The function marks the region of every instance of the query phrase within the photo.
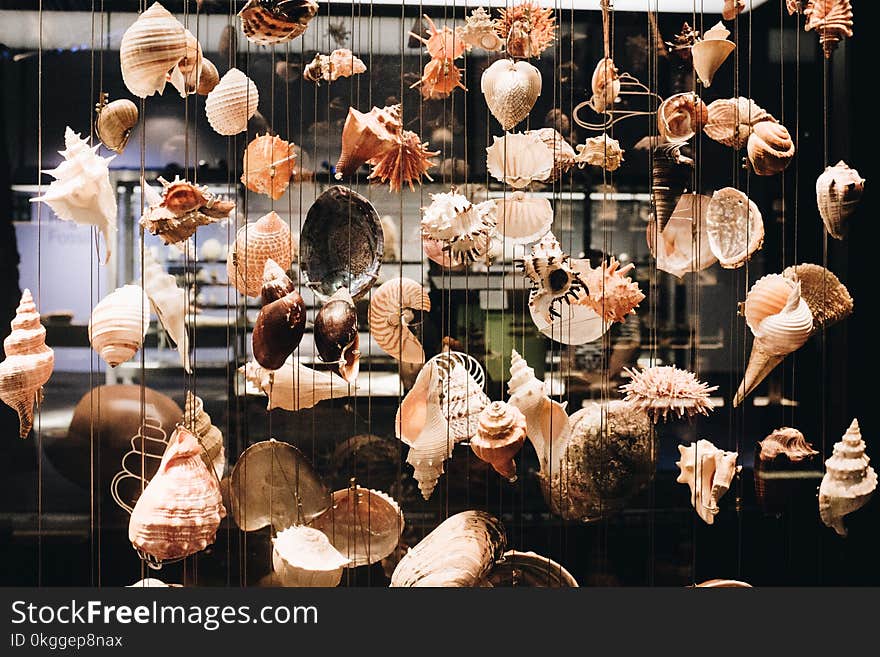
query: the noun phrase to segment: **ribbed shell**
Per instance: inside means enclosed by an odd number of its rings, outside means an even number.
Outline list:
[[[488,67],[481,76],[481,88],[490,111],[499,122],[503,130],[509,130],[526,118],[530,112],[541,92],[542,80],[539,70],[524,60],[516,62],[509,59],[500,59]]]
[[[133,102],[127,99],[120,99],[103,105],[99,104],[97,108],[97,117],[95,126],[98,137],[107,148],[121,154],[126,147],[131,131],[137,123],[139,115],[137,107]]]
[[[369,324],[371,336],[377,345],[394,358],[406,363],[423,363],[425,358],[424,349],[407,324],[414,318],[411,309],[428,312],[431,307],[428,291],[415,281],[407,278],[394,278],[384,283],[372,292],[369,309]]]
[[[526,436],[526,418],[516,406],[500,401],[495,401],[485,407],[478,417],[477,433],[470,441],[471,448],[477,457],[489,464],[502,476],[510,480],[516,480],[516,465],[513,459],[515,455],[521,448]]]
[[[111,368],[131,359],[141,346],[150,324],[149,305],[147,296],[139,285],[125,285],[104,297],[92,311],[88,329],[91,346]]]
[[[553,156],[554,160],[554,165],[550,175],[543,181],[547,183],[551,183],[557,180],[572,167],[575,163],[576,154],[573,148],[558,130],[548,127],[535,130],[527,130],[524,134],[537,138],[545,144]]]
[[[292,526],[279,533],[273,541],[273,568],[280,584],[286,587],[335,587],[340,582],[343,568],[349,565],[349,560],[335,549],[325,534],[319,530],[303,526]]]
[[[717,99],[708,105],[708,119],[704,127],[705,134],[714,140],[727,146],[741,148],[745,145],[754,125],[764,121],[776,121],[773,117],[750,99],[742,97],[726,99]]]
[[[40,316],[29,290],[25,288],[11,324],[11,332],[4,340],[5,359],[0,364],[0,399],[16,411],[19,417],[21,438],[26,438],[33,424],[34,406],[42,401],[42,386],[50,379],[54,366],[54,351],[45,344],[46,331],[40,322]]]
[[[766,317],[778,313],[785,307],[794,285],[792,281],[779,274],[769,274],[757,280],[748,292],[744,304],[743,313],[747,324],[753,331]]]
[[[540,138],[520,133],[506,133],[504,137],[493,137],[493,144],[487,148],[487,170],[497,180],[510,185],[516,189],[526,188],[533,181],[547,181],[555,167],[553,152]]]
[[[865,179],[861,178],[857,171],[849,167],[842,159],[836,165],[827,167],[823,173],[817,178],[816,186],[817,205],[827,231],[834,239],[843,239],[847,233],[849,217],[853,214],[863,194]]]
[[[140,98],[145,98],[157,92],[162,93],[166,83],[168,74],[186,54],[186,34],[184,28],[160,3],[156,2],[144,11],[138,18],[123,34],[119,52],[123,81],[130,92]]]
[[[858,422],[855,418],[840,442],[834,444],[832,456],[825,461],[826,471],[819,489],[819,508],[820,516],[824,524],[832,528],[841,536],[847,536],[847,531],[843,523],[843,517],[865,505],[871,497],[877,486],[877,474],[869,464],[870,459],[865,452],[865,443],[862,438]]]
[[[593,109],[598,113],[604,113],[614,103],[620,93],[621,87],[618,71],[611,58],[606,57],[600,60],[594,70],[591,80],[592,97],[591,102]]]
[[[690,186],[694,164],[692,159],[681,153],[682,143],[671,143],[658,146],[654,152],[652,175],[652,190],[654,202],[654,215],[662,232],[672,214],[682,193]]]
[[[521,191],[516,191],[495,200],[496,212],[497,232],[511,244],[527,244],[538,240],[550,230],[553,222],[553,209],[547,198],[531,196]]]
[[[706,212],[706,228],[710,248],[723,268],[739,268],[763,245],[764,228],[761,214],[755,203],[742,192],[732,187],[728,187],[717,191],[713,195]]]
[[[223,435],[219,428],[213,425],[211,418],[205,411],[202,399],[187,390],[183,422],[196,436],[202,449],[201,456],[206,465],[216,473],[218,478],[222,478],[225,467],[225,455]]]
[[[824,326],[828,327],[844,319],[853,313],[854,303],[847,289],[840,281],[833,272],[819,265],[806,263],[786,268],[783,272],[784,277],[801,282],[801,295],[811,310],[814,320],[814,333]]]
[[[292,261],[292,241],[290,229],[277,213],[271,211],[255,222],[246,224],[239,229],[227,260],[227,273],[229,282],[233,284],[239,292],[251,297],[259,297],[261,292],[263,271],[267,260],[271,259],[284,268],[289,267]]]
[[[794,351],[804,344],[811,334],[813,327],[812,315],[806,302],[801,298],[799,284],[795,283],[791,288],[784,307],[777,313],[768,316],[761,320],[756,327],[751,327],[754,335],[762,350],[773,355],[784,355]]]
[[[818,35],[826,58],[830,58],[838,43],[843,37],[853,37],[853,14],[850,0],[810,0],[803,12],[806,19],[804,27],[805,31],[815,30]]]
[[[266,134],[254,138],[248,145],[244,154],[241,182],[252,191],[266,195],[275,200],[280,199],[290,184],[290,180],[295,172],[296,153],[293,144],[286,141],[277,136]]]
[[[704,38],[696,42],[691,49],[694,70],[704,86],[709,87],[713,79],[714,75],[735,48],[735,44],[727,39],[730,32],[724,27],[723,23],[720,22],[704,34]]]
[[[764,121],[754,125],[752,133],[747,140],[747,151],[748,157],[754,171],[758,175],[772,175],[782,172],[791,162],[795,154],[795,145],[785,125],[769,121]]]
[[[222,77],[217,85],[207,96],[205,103],[205,110],[208,121],[211,126],[218,134],[228,136],[237,134],[246,130],[248,121],[256,113],[259,101],[259,94],[256,85],[243,72],[236,68],[232,68]]]

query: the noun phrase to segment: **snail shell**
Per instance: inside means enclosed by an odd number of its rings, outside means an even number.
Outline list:
[[[109,366],[114,367],[131,359],[141,346],[148,329],[150,321],[148,297],[139,285],[125,285],[104,297],[96,306],[91,313],[88,330],[92,347]]]
[[[292,260],[292,241],[290,229],[277,213],[271,211],[254,222],[246,224],[239,229],[227,259],[227,273],[229,282],[233,284],[239,292],[251,297],[260,297],[264,270],[267,260],[272,259],[282,267],[289,267]]]
[[[843,523],[844,516],[861,508],[868,502],[877,486],[878,478],[873,468],[868,465],[870,460],[865,451],[866,444],[862,437],[857,419],[853,421],[840,441],[834,444],[832,456],[825,461],[826,471],[819,488],[819,511],[822,522],[827,526],[832,528],[841,536],[847,536],[847,531]]]
[[[504,402],[496,401],[485,407],[478,417],[477,434],[470,441],[471,450],[482,460],[489,464],[502,476],[511,481],[516,481],[516,465],[513,458],[521,448],[526,436],[526,419],[522,412],[516,407]]]
[[[369,323],[371,336],[378,346],[391,356],[405,363],[423,363],[425,359],[424,349],[410,329],[408,324],[415,318],[412,310],[430,311],[431,306],[428,292],[417,282],[407,278],[396,278],[385,282],[372,293],[369,310]]]
[[[770,114],[761,108],[753,100],[743,97],[725,99],[718,99],[707,105],[708,119],[703,129],[706,135],[724,145],[736,148],[741,148],[745,145],[754,125],[764,121],[776,121]]]
[[[314,321],[314,340],[316,349],[321,360],[334,365],[337,372],[348,382],[354,382],[358,376],[360,358],[358,325],[356,309],[347,288],[340,288],[320,309]]]
[[[138,110],[136,104],[127,99],[120,99],[104,105],[99,105],[97,111],[97,118],[95,126],[98,137],[106,147],[118,153],[122,153],[126,146],[132,130],[138,121]]]
[[[298,346],[302,339],[305,330],[306,310],[304,301],[296,290],[292,290],[284,296],[268,303],[262,307],[255,321],[253,332],[253,352],[255,360],[263,367],[269,370],[278,370]],[[273,292],[274,282],[269,282],[269,290],[264,289],[263,297],[272,296]]]
[[[690,184],[694,165],[693,160],[682,153],[682,143],[670,143],[658,146],[654,152],[652,175],[652,189],[654,201],[654,214],[661,231],[665,228],[681,196]]]
[[[788,131],[784,125],[769,121],[764,121],[754,125],[752,133],[747,140],[747,154],[753,169],[757,175],[773,175],[781,172],[790,164],[795,153],[795,146]]]
[[[853,214],[863,194],[865,179],[860,177],[857,171],[849,167],[842,159],[835,166],[826,168],[816,181],[816,192],[818,208],[827,232],[835,239],[843,239],[847,233],[849,217]]]
[[[671,142],[686,141],[692,137],[703,128],[708,119],[708,111],[706,105],[695,93],[689,92],[673,95],[662,102],[657,111],[657,118],[659,133],[666,140]]]

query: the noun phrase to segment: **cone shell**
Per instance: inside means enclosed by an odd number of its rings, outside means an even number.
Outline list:
[[[657,118],[659,133],[666,141],[675,142],[686,141],[702,130],[708,119],[708,111],[704,102],[693,92],[674,94],[662,102],[657,111]]]
[[[215,65],[206,58],[203,57],[202,60],[197,92],[200,95],[206,96],[216,87],[220,80],[219,73]]]
[[[742,192],[730,186],[717,191],[713,195],[706,212],[706,230],[712,252],[723,268],[739,268],[763,245],[764,228],[761,214],[756,205]]]
[[[727,39],[729,32],[720,22],[706,32],[703,39],[696,42],[691,49],[694,70],[702,83],[707,87],[711,85],[714,75],[735,48],[735,44]]]
[[[127,99],[120,99],[104,105],[98,105],[97,118],[95,126],[98,137],[106,147],[118,153],[123,153],[132,130],[137,123],[139,114],[137,107],[133,102]]]
[[[242,176],[240,181],[249,189],[257,193],[265,194],[274,200],[280,199],[290,184],[290,180],[295,172],[296,153],[293,144],[286,141],[277,136],[268,135],[259,135],[249,143],[244,155]]]
[[[513,244],[527,244],[539,239],[551,229],[553,218],[553,210],[547,198],[531,196],[521,191],[516,191],[495,200],[497,229],[504,239]]]
[[[708,119],[704,127],[705,134],[714,140],[726,146],[741,148],[746,144],[754,125],[764,121],[776,121],[770,114],[761,108],[753,100],[743,97],[725,99],[718,99],[707,105]]]
[[[654,203],[654,216],[659,225],[661,231],[664,229],[676,206],[682,194],[691,183],[694,164],[692,159],[686,156],[681,152],[682,144],[677,143],[659,145],[654,152],[652,175],[652,188]]]
[[[259,101],[259,92],[253,81],[237,68],[232,68],[222,77],[217,85],[207,96],[205,103],[205,110],[208,121],[211,126],[218,134],[228,136],[237,134],[246,130],[248,121],[256,113]]]
[[[497,180],[510,185],[516,189],[526,188],[532,181],[547,181],[555,167],[553,152],[541,139],[525,134],[517,133],[513,134],[507,133],[502,137],[493,137],[493,145],[487,148],[487,170]]]
[[[40,322],[40,317],[29,290],[25,288],[11,324],[11,332],[4,340],[5,359],[0,364],[0,399],[18,413],[20,425],[20,438],[26,438],[33,424],[34,406],[42,401],[42,387],[50,379],[54,366],[54,351],[45,344],[46,331]]]
[[[104,297],[92,311],[88,328],[91,345],[107,364],[114,367],[131,359],[141,346],[148,329],[150,321],[148,298],[141,287],[137,285],[125,285]]]
[[[288,294],[263,306],[256,319],[253,331],[253,352],[255,360],[263,367],[269,370],[276,370],[282,367],[287,359],[299,345],[304,334],[306,318],[306,308],[303,299],[296,290],[291,290]]]
[[[806,21],[804,27],[805,31],[815,30],[819,37],[826,59],[830,58],[838,43],[843,37],[853,37],[853,14],[850,0],[812,0],[805,6],[804,13]]]
[[[399,144],[402,128],[400,104],[381,108],[375,107],[367,114],[350,107],[342,133],[342,146],[341,153],[336,165],[336,178],[352,175],[360,166],[391,151]]]
[[[273,541],[273,552],[272,557],[275,574],[282,587],[336,587],[340,582],[343,568],[351,562],[334,548],[325,534],[317,529],[303,526],[292,526],[279,533]]]
[[[377,345],[394,358],[406,363],[423,363],[425,358],[424,349],[407,324],[413,319],[413,310],[429,312],[431,307],[428,292],[415,281],[407,278],[395,278],[384,283],[372,293],[369,308],[369,323],[371,336]]]
[[[700,440],[687,446],[679,445],[680,460],[676,464],[681,470],[676,482],[688,484],[691,492],[690,501],[702,520],[711,525],[719,511],[718,502],[727,491],[738,469],[736,465],[737,453],[720,450],[708,440]]]
[[[592,98],[591,103],[594,110],[598,113],[604,113],[616,100],[620,93],[621,87],[618,71],[611,58],[605,57],[599,61],[593,73],[591,81]]]
[[[521,448],[526,436],[526,418],[516,406],[500,401],[496,401],[487,406],[479,415],[477,433],[470,441],[471,448],[477,457],[489,464],[502,476],[512,481],[516,479],[516,465],[513,458]]]
[[[782,172],[791,162],[795,154],[795,146],[787,129],[781,124],[769,121],[764,121],[754,125],[752,133],[747,140],[747,152],[750,164],[757,175],[772,175]]]
[[[207,467],[214,471],[218,478],[222,478],[225,468],[225,455],[223,435],[219,428],[213,424],[210,416],[205,412],[202,399],[188,390],[186,394],[185,408],[183,419],[184,424],[197,438],[201,447],[201,456]]]
[[[255,222],[246,224],[239,229],[227,259],[227,273],[229,282],[233,284],[239,292],[251,297],[259,297],[261,293],[263,272],[267,261],[271,259],[284,268],[289,267],[292,261],[292,246],[290,229],[277,213],[271,211]]]
[[[162,93],[166,83],[168,73],[186,56],[186,33],[184,28],[160,3],[156,2],[140,15],[137,19],[124,33],[120,45],[120,59],[123,81],[130,92],[140,98],[145,98],[157,92]]]
[[[294,363],[292,357],[288,358],[278,370],[267,370],[255,362],[250,362],[238,370],[244,374],[247,381],[268,396],[267,410],[278,408],[291,411],[296,411],[312,407],[324,400],[347,397],[356,386],[350,386],[344,379],[330,372],[317,371],[299,363]]]
[[[854,419],[840,442],[834,444],[832,456],[825,461],[826,471],[819,489],[819,511],[822,522],[827,526],[832,528],[841,536],[847,536],[847,531],[843,523],[844,516],[857,510],[867,504],[877,486],[877,474],[869,464],[870,459],[865,452],[866,443],[862,438],[858,421]]]
[[[490,111],[499,122],[504,130],[509,130],[526,118],[530,112],[541,92],[542,80],[539,70],[524,60],[516,62],[510,59],[500,59],[488,67],[481,76],[481,88]]]
[[[828,327],[833,325],[852,314],[854,306],[854,302],[847,289],[832,272],[819,265],[807,263],[789,267],[782,272],[784,277],[799,282],[801,286],[801,295],[809,307],[814,318],[814,332],[820,331],[823,326]]]
[[[545,144],[553,156],[554,160],[554,165],[550,174],[543,182],[551,183],[557,180],[575,164],[576,153],[560,132],[553,128],[548,127],[535,130],[529,130],[524,133],[528,136],[536,137]]]
[[[172,434],[158,470],[137,501],[129,522],[129,539],[137,550],[159,561],[179,559],[201,551],[214,542],[219,522],[226,514],[222,501],[217,477],[206,465],[201,457],[202,450],[196,435],[179,425]]]
[[[309,22],[318,13],[318,4],[312,0],[272,0],[268,2],[264,0],[249,0],[239,13],[242,25],[242,29],[249,41],[261,45],[271,45],[285,42],[304,34]]]
[[[818,209],[829,235],[836,239],[843,239],[847,233],[849,217],[853,214],[863,194],[865,179],[861,178],[858,171],[849,167],[842,159],[835,166],[826,168],[816,181],[816,192]]]
[[[357,312],[347,288],[340,288],[321,308],[315,318],[313,335],[316,349],[321,360],[334,365],[334,369],[347,381],[354,382],[358,376],[360,355]]]

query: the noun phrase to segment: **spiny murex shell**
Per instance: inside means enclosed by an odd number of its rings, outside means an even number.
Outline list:
[[[624,151],[620,146],[618,140],[614,139],[604,134],[585,139],[585,143],[576,145],[577,153],[575,161],[581,169],[585,165],[599,166],[610,172],[616,171],[624,160],[623,155]]]
[[[372,293],[369,308],[369,322],[370,332],[377,345],[392,357],[406,363],[423,363],[425,358],[424,350],[418,339],[412,332],[409,325],[415,318],[413,311],[430,311],[430,300],[427,290],[415,281],[407,278],[396,278],[385,282]]]
[[[864,506],[871,497],[877,485],[877,474],[869,464],[869,458],[865,452],[865,443],[862,437],[857,419],[854,419],[841,440],[834,444],[832,456],[825,461],[826,471],[819,488],[819,510],[821,519],[825,525],[832,528],[841,536],[847,536],[847,531],[843,523],[844,516]]]
[[[496,117],[504,130],[509,130],[526,118],[540,95],[542,84],[541,75],[537,68],[525,61],[515,61],[508,59],[499,59],[484,71],[481,80],[481,89],[491,113]]]
[[[718,502],[730,487],[733,477],[739,470],[736,461],[738,456],[737,452],[729,452],[719,449],[708,440],[702,439],[687,446],[679,445],[680,460],[676,464],[681,470],[676,482],[688,484],[691,492],[690,501],[702,520],[711,525],[719,511]]]
[[[228,136],[237,134],[246,130],[248,120],[256,113],[259,100],[258,90],[253,81],[237,68],[231,68],[221,79],[217,85],[208,95],[205,101],[205,111],[210,125],[218,134]]]
[[[189,357],[189,339],[186,324],[186,292],[177,286],[175,277],[167,273],[163,268],[153,257],[150,251],[146,250],[144,254],[144,289],[159,320],[171,340],[178,350],[183,367],[188,372],[192,372]]]
[[[109,366],[114,367],[131,359],[141,346],[150,324],[148,297],[139,285],[125,285],[104,297],[91,312],[88,330],[90,341],[93,348]]]
[[[349,565],[350,560],[336,550],[324,533],[311,527],[299,526],[292,526],[279,533],[273,541],[273,567],[276,575],[283,586],[294,587],[335,587],[341,581],[343,567]]]
[[[159,176],[158,181],[164,186],[161,197],[150,185],[144,185],[144,198],[150,205],[140,218],[140,224],[152,234],[160,237],[165,244],[176,244],[184,241],[195,233],[198,227],[219,221],[228,217],[235,207],[235,203],[214,195],[207,190],[207,186],[199,186],[177,177],[170,182]]]
[[[847,233],[849,217],[853,214],[863,194],[865,179],[860,177],[858,171],[849,167],[842,159],[833,167],[829,166],[818,178],[816,182],[817,205],[827,231],[834,239],[843,239]]]
[[[674,366],[653,366],[640,371],[625,367],[625,371],[631,378],[631,382],[620,387],[620,391],[626,393],[625,401],[632,403],[652,415],[655,422],[661,419],[666,420],[670,411],[679,417],[692,416],[698,414],[708,415],[713,406],[709,398],[709,393],[717,390],[718,386],[710,386],[698,380],[695,374],[686,370],[679,369]]]
[[[448,251],[453,263],[464,263],[486,256],[490,245],[490,238],[496,233],[495,201],[489,200],[474,204],[454,189],[449,192],[445,192],[431,195],[432,201],[430,205],[422,209],[423,216],[420,223],[423,236],[442,243],[444,251]]]
[[[156,2],[144,11],[122,36],[119,52],[123,81],[131,93],[140,98],[145,98],[157,92],[162,93],[168,78],[168,74],[186,55],[186,33],[184,28],[160,3]]]

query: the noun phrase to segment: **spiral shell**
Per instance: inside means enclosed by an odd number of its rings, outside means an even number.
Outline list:
[[[505,44],[496,31],[495,22],[484,8],[480,7],[471,12],[466,18],[464,27],[460,26],[456,27],[456,35],[462,42],[467,50],[475,48],[492,52],[501,50]]]
[[[578,302],[589,306],[607,322],[623,322],[628,314],[634,313],[639,304],[645,297],[639,288],[638,284],[630,279],[628,275],[635,267],[632,262],[621,268],[619,261],[612,257],[607,264],[603,262],[601,266],[589,270],[583,277],[588,293],[580,298]]]
[[[555,167],[553,151],[539,138],[526,134],[514,133],[516,134],[505,133],[504,137],[493,137],[493,144],[487,148],[487,169],[495,179],[508,184],[517,189],[526,188],[532,181],[547,181]]]
[[[341,153],[335,167],[335,176],[337,180],[352,174],[361,166],[369,161],[382,156],[392,150],[399,144],[402,127],[401,105],[393,105],[381,108],[375,107],[367,114],[350,107],[342,132],[342,144]]]
[[[756,175],[772,175],[782,172],[790,163],[795,154],[795,146],[788,131],[784,125],[769,121],[764,121],[754,125],[752,133],[747,140],[747,152],[749,161]]]
[[[248,40],[259,45],[269,45],[286,42],[303,34],[309,23],[318,13],[318,4],[312,0],[249,0],[239,13],[243,31]]]
[[[422,209],[423,215],[421,226],[423,237],[432,240],[441,242],[452,264],[461,264],[486,256],[490,246],[490,237],[496,233],[496,203],[491,200],[473,204],[464,196],[454,191],[431,195],[432,201],[428,207]]]
[[[870,460],[865,451],[866,444],[862,437],[857,419],[854,419],[841,440],[834,444],[832,456],[825,461],[826,471],[819,489],[819,506],[820,518],[825,525],[832,528],[841,536],[847,536],[847,531],[843,523],[844,516],[861,508],[868,502],[877,486],[877,475],[873,468],[868,465]]]
[[[150,324],[148,297],[139,285],[125,285],[104,297],[92,311],[88,327],[89,339],[93,348],[109,366],[114,367],[131,359],[141,346]]]
[[[539,239],[550,230],[553,220],[553,209],[547,198],[531,196],[521,191],[517,191],[495,200],[497,230],[503,238],[513,244],[527,244]]]
[[[106,147],[118,153],[123,153],[132,130],[137,123],[139,115],[137,107],[133,102],[127,99],[119,99],[109,103],[103,102],[98,104],[96,109],[97,115],[95,126],[98,137]]]
[[[157,92],[162,93],[166,84],[168,73],[187,55],[186,30],[160,3],[156,2],[144,11],[122,36],[119,53],[123,80],[130,93],[140,98],[145,98]]]
[[[710,248],[723,268],[739,268],[763,245],[764,228],[761,214],[756,205],[742,192],[730,186],[717,191],[713,195],[706,212],[706,228]]]
[[[688,92],[673,95],[663,101],[657,111],[657,122],[660,136],[666,140],[672,142],[687,141],[703,128],[708,119],[708,111],[706,105],[695,93]]]
[[[611,58],[605,57],[598,62],[591,79],[591,87],[592,93],[591,104],[596,113],[604,113],[615,102],[621,91],[621,83],[618,74],[618,70]]]
[[[317,529],[303,526],[292,526],[280,532],[273,540],[273,552],[272,557],[274,572],[280,584],[286,587],[336,587],[341,579],[343,568],[350,565],[350,560],[336,550],[324,533]]]
[[[667,143],[657,147],[654,152],[652,172],[652,188],[654,204],[654,217],[662,231],[670,218],[681,196],[689,186],[691,182],[694,164],[693,160],[682,153],[683,143]]]
[[[366,65],[348,49],[336,49],[329,55],[316,54],[314,60],[303,69],[303,79],[320,84],[320,80],[331,81],[344,77],[349,77],[366,72]]]
[[[541,92],[542,82],[541,75],[537,68],[524,61],[515,62],[510,59],[499,59],[485,70],[481,78],[481,89],[490,111],[500,123],[503,130],[509,130],[526,118],[530,112]]]
[[[259,101],[259,92],[253,81],[237,68],[232,68],[225,74],[207,96],[205,103],[205,110],[208,121],[211,126],[218,134],[228,136],[237,134],[246,130],[248,121],[256,113]]]
[[[535,130],[527,130],[524,134],[539,140],[549,149],[553,157],[554,165],[549,175],[543,182],[547,183],[551,183],[557,180],[575,164],[576,155],[574,150],[568,142],[560,132],[554,128],[547,127]]]
[[[406,278],[396,278],[385,282],[372,293],[369,308],[369,323],[371,335],[376,344],[388,354],[404,363],[423,363],[425,358],[424,349],[410,329],[409,324],[414,318],[413,310],[430,311],[431,305],[427,290],[413,280]]]
[[[815,30],[819,37],[826,59],[830,58],[838,43],[843,37],[853,37],[853,13],[850,0],[810,0],[803,12],[806,20],[804,27],[805,31]]]
[[[777,121],[770,114],[761,108],[753,100],[743,97],[725,99],[717,99],[707,106],[708,118],[703,130],[710,138],[726,146],[741,148],[746,144],[754,125],[764,121]]]
[[[303,299],[295,289],[291,289],[288,293],[265,304],[261,309],[255,321],[253,332],[253,352],[255,360],[263,367],[269,370],[276,370],[282,367],[287,359],[299,345],[304,334],[306,317],[306,308]],[[276,285],[276,279],[272,279],[261,289],[261,295],[265,298],[271,297]],[[274,262],[270,257],[264,267],[264,282],[271,273]]]
[[[516,406],[497,400],[484,408],[478,419],[477,434],[470,441],[471,448],[477,457],[489,464],[502,476],[511,481],[516,481],[516,465],[513,458],[522,446],[526,436],[526,418]]]
[[[229,282],[241,293],[251,297],[260,297],[264,270],[267,261],[271,259],[286,269],[292,262],[292,246],[290,229],[277,213],[271,211],[254,222],[245,224],[237,231],[235,242],[231,245],[227,263],[227,273]]]
[[[561,302],[571,303],[586,286],[579,273],[584,269],[582,262],[573,260],[563,252],[553,232],[548,232],[531,249],[531,253],[522,259],[522,269],[532,286],[532,292],[529,302],[530,308],[548,323],[555,316],[560,316],[557,308]]]
[[[792,281],[779,274],[769,274],[757,280],[753,285],[746,297],[743,307],[743,312],[747,325],[753,330],[768,316],[777,314],[785,307],[793,287]]]
[[[691,52],[694,69],[700,79],[707,88],[711,85],[714,75],[735,48],[735,44],[727,39],[730,33],[720,21],[712,28],[706,31],[702,40],[698,40],[692,47]]]
[[[857,171],[849,167],[842,159],[835,166],[826,168],[816,181],[816,187],[817,205],[827,231],[834,239],[844,239],[848,229],[848,220],[854,212],[863,194],[865,179],[861,178]]]
[[[620,146],[618,140],[614,139],[604,134],[585,139],[585,143],[576,145],[577,153],[575,161],[581,169],[585,165],[599,166],[610,172],[617,170],[623,161],[623,150]]]
[[[188,390],[186,394],[185,407],[183,418],[183,422],[197,438],[201,447],[201,456],[206,465],[217,474],[218,479],[223,477],[225,466],[224,438],[220,429],[213,424],[210,416],[204,410],[203,400]]]
[[[806,263],[786,268],[781,274],[785,277],[800,283],[801,287],[801,295],[809,306],[814,319],[814,332],[820,330],[823,326],[827,328],[851,315],[854,307],[854,302],[847,289],[833,272],[819,265]]]

